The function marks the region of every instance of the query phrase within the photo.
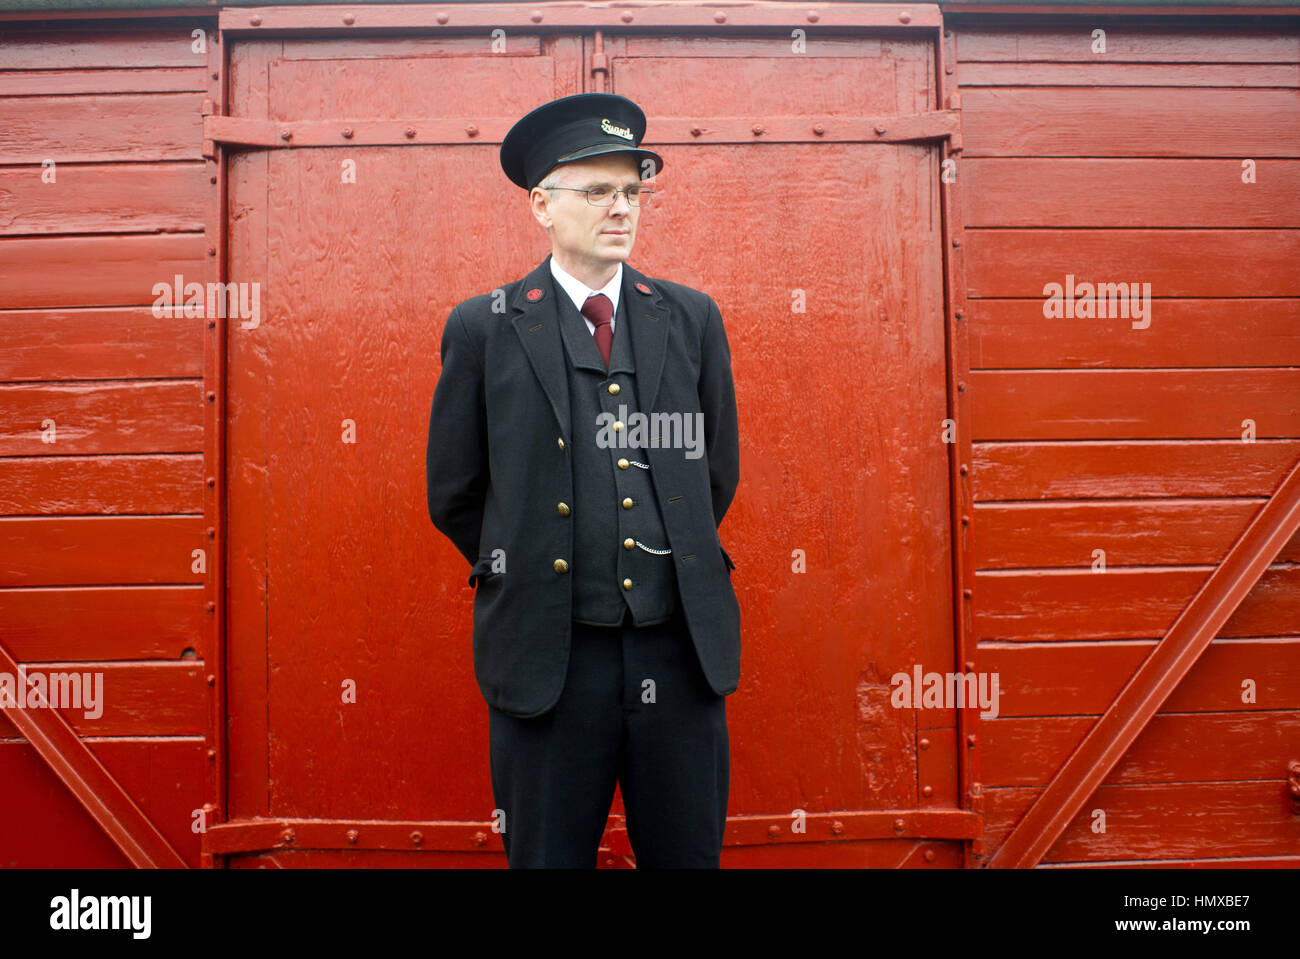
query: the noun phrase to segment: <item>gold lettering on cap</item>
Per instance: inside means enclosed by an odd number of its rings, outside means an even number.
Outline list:
[[[630,141],[634,140],[634,136],[629,129],[612,124],[608,119],[602,119],[601,124],[602,131],[625,139]]]

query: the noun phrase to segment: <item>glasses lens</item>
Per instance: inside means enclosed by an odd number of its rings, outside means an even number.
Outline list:
[[[587,194],[588,202],[594,206],[608,206],[612,204],[613,200],[613,192],[610,188],[602,187],[598,187],[587,190]]]
[[[654,191],[648,188],[633,188],[628,194],[628,198],[630,203],[635,206],[645,206],[649,204]]]

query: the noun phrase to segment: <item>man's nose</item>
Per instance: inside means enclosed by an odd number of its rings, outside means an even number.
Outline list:
[[[632,208],[630,202],[628,201],[625,193],[619,192],[614,202],[611,206],[611,213],[616,213],[620,215],[627,215]]]

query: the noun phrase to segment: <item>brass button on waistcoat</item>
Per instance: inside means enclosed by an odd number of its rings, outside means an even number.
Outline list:
[[[622,502],[623,508],[627,509],[631,509],[634,504],[634,500],[630,497],[626,497]]]
[[[617,462],[618,467],[625,470],[629,468],[630,464],[629,460],[625,458],[619,458]]]
[[[624,579],[622,585],[625,590],[629,590],[633,587],[633,582],[629,577],[628,579]]]
[[[562,516],[569,516],[571,513],[571,508],[565,502],[559,502],[557,505],[557,512]]]
[[[623,545],[625,549],[630,549],[634,548],[635,544],[635,540],[632,538],[627,538],[623,541]]]
[[[620,392],[620,388],[619,384],[615,383],[610,383],[608,387],[608,392],[612,395],[616,395]]]
[[[569,569],[569,565],[563,558],[559,558],[554,561],[553,566],[554,570],[559,574],[566,573]]]
[[[624,428],[624,423],[621,421],[614,421],[613,427],[616,432],[621,432]]]
[[[557,437],[557,443],[558,447],[562,450],[566,447],[562,437]]]

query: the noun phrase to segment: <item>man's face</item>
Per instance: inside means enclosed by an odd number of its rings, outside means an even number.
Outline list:
[[[531,190],[530,199],[534,215],[543,226],[549,228],[555,255],[563,267],[567,263],[596,271],[628,259],[634,245],[640,209],[629,204],[625,195],[619,194],[612,206],[598,207],[589,204],[585,195],[568,188],[551,193],[539,186]],[[588,189],[601,185],[620,190],[641,183],[635,158],[626,153],[595,156],[558,165],[541,181],[575,189]]]

